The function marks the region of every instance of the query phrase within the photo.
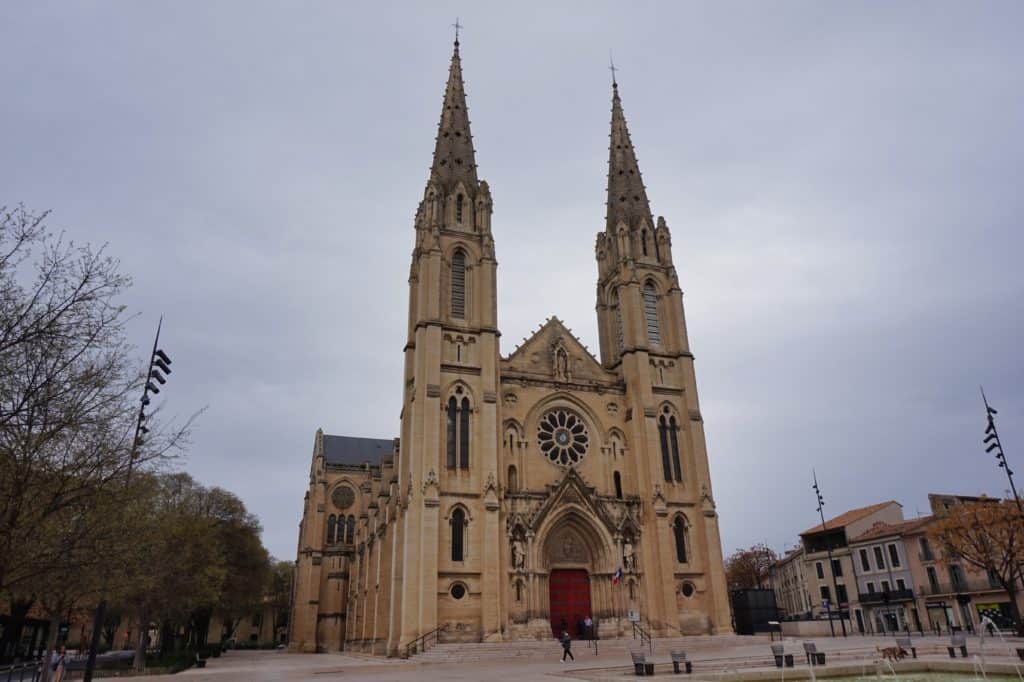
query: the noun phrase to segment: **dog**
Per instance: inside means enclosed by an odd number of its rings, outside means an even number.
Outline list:
[[[882,648],[876,646],[876,650],[880,653],[884,659],[894,662],[896,662],[908,656],[908,652],[901,647],[897,646]]]

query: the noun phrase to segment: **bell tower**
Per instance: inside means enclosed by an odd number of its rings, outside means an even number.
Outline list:
[[[460,43],[455,41],[429,178],[415,217],[415,240],[409,277],[409,312],[405,360],[398,481],[401,500],[396,545],[389,651],[394,651],[452,618],[436,595],[449,591],[452,574],[463,576],[469,592],[458,604],[463,613],[474,611],[482,635],[498,631],[498,513],[497,490],[499,415],[498,401],[499,341],[496,308],[496,263],[491,228],[492,202],[488,184],[478,178],[462,73]],[[455,548],[450,539],[456,526],[460,544]],[[451,501],[457,498],[466,502],[457,507]]]
[[[684,628],[681,613],[699,602],[715,631],[730,631],[730,618],[717,518],[713,498],[692,355],[689,348],[681,290],[672,258],[670,231],[663,216],[654,221],[623,111],[617,83],[613,80],[607,195],[606,226],[597,236],[595,250],[598,267],[597,312],[602,365],[619,375],[626,388],[627,436],[635,452],[633,475],[650,502],[644,506],[645,537],[639,548],[647,604],[643,607],[649,618]]]

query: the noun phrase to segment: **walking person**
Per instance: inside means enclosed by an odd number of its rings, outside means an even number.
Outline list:
[[[52,664],[53,673],[51,677],[51,682],[63,682],[66,670],[66,648],[61,646]]]
[[[566,629],[563,629],[560,639],[563,649],[563,654],[561,662],[565,662],[567,656],[574,661],[574,657],[571,651],[571,637]]]
[[[594,622],[589,614],[584,621],[585,634],[583,635],[589,640],[594,640]]]

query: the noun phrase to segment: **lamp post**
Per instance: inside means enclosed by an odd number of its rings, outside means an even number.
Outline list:
[[[843,636],[846,637],[847,633],[844,620],[842,616],[842,604],[839,598],[838,582],[836,578],[834,561],[832,556],[831,547],[827,537],[824,537],[830,571],[832,576],[833,588],[835,592],[836,601],[839,606],[839,614],[841,627]],[[815,492],[818,505],[817,507],[822,523],[822,529],[823,533],[828,530],[823,512],[824,503],[816,477],[816,473],[812,469],[814,483],[812,487]],[[826,608],[829,619],[830,629],[834,638],[834,627],[832,623],[830,604],[826,602]]]
[[[1008,466],[995,423],[994,416],[998,414],[997,410],[989,405],[982,386],[981,391],[986,411],[987,423],[983,444],[987,444],[986,453],[996,452],[995,456],[999,467],[1005,470],[1018,511],[1024,516],[1024,509],[1013,480],[1013,472]]]
[[[162,320],[161,315],[152,350],[132,444],[126,479],[127,487],[139,449],[145,435],[149,430],[145,425],[147,417],[145,410],[150,403],[149,393],[157,394],[161,391],[154,381],[161,385],[166,384],[167,377],[171,372],[169,367],[171,360],[158,346]],[[89,653],[83,676],[83,682],[92,682],[102,629],[106,613],[107,604],[105,598],[100,601],[95,612]],[[140,624],[140,638],[146,631],[145,624]]]

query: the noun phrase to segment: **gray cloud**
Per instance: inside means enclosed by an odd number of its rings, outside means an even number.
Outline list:
[[[80,241],[107,242],[137,281],[127,303],[140,313],[132,337],[145,349],[159,312],[166,314],[165,343],[175,362],[167,410],[184,415],[208,403],[186,466],[203,480],[236,490],[262,519],[271,551],[292,557],[314,430],[384,438],[397,434],[412,216],[426,179],[450,50],[449,22],[462,16],[464,69],[480,170],[494,191],[503,353],[551,314],[558,314],[595,350],[593,238],[602,225],[610,101],[606,50],[614,47],[624,104],[654,210],[669,220],[685,298],[726,550],[763,540],[779,548],[815,520],[809,470],[816,466],[830,512],[893,497],[912,515],[928,491],[1000,492],[1005,481],[979,445],[982,422],[976,384],[984,382],[998,408],[1010,460],[1024,442],[1024,372],[1017,355],[1022,328],[1020,265],[1022,53],[1016,30],[1024,16],[1018,3],[955,4],[671,3],[533,5],[376,3],[373,8],[323,3],[24,3],[8,6],[0,30],[1,200],[54,209],[53,223]]]

